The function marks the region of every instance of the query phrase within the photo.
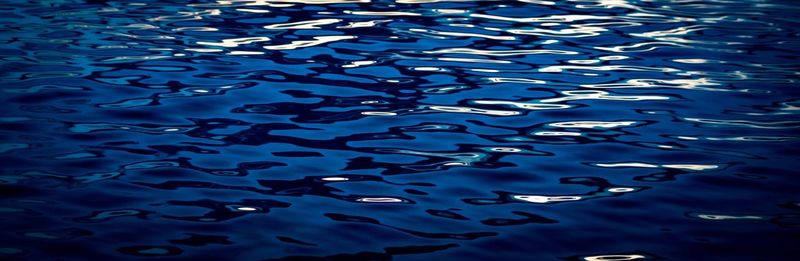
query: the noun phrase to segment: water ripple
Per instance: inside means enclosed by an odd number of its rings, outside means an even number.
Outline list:
[[[541,260],[795,260],[800,206],[796,195],[800,110],[797,3],[790,1],[685,0],[681,1],[579,0],[560,1],[355,0],[83,1],[9,1],[0,7],[0,99],[1,215],[0,260],[145,258],[276,260],[388,260],[392,259]]]

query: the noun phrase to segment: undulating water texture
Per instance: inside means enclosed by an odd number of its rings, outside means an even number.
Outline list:
[[[0,213],[0,260],[608,260],[800,260],[800,85],[800,2],[792,0],[576,0],[478,1],[436,0],[296,0],[142,1],[4,0],[0,6]]]

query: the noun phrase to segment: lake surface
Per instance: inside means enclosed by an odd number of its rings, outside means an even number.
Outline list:
[[[6,1],[0,7],[0,195],[0,260],[127,260],[132,259],[307,260],[800,260],[800,85],[800,3],[793,1],[654,0],[534,1],[359,0],[197,1]]]

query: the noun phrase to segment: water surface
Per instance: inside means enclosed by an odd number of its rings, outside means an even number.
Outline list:
[[[797,174],[800,143],[799,37],[800,5],[794,1],[651,0],[537,1],[354,0],[206,1],[51,1],[5,1],[0,7],[0,161],[3,167],[0,176],[0,256],[13,260],[164,259],[507,260],[795,260],[800,259],[800,203]]]

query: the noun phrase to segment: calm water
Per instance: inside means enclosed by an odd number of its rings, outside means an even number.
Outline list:
[[[800,259],[800,163],[800,88],[800,3],[793,1],[718,0],[466,1],[424,0],[129,1],[5,1],[0,7],[0,159],[3,168],[0,177],[0,259],[23,260],[207,259],[466,260],[794,260]]]

